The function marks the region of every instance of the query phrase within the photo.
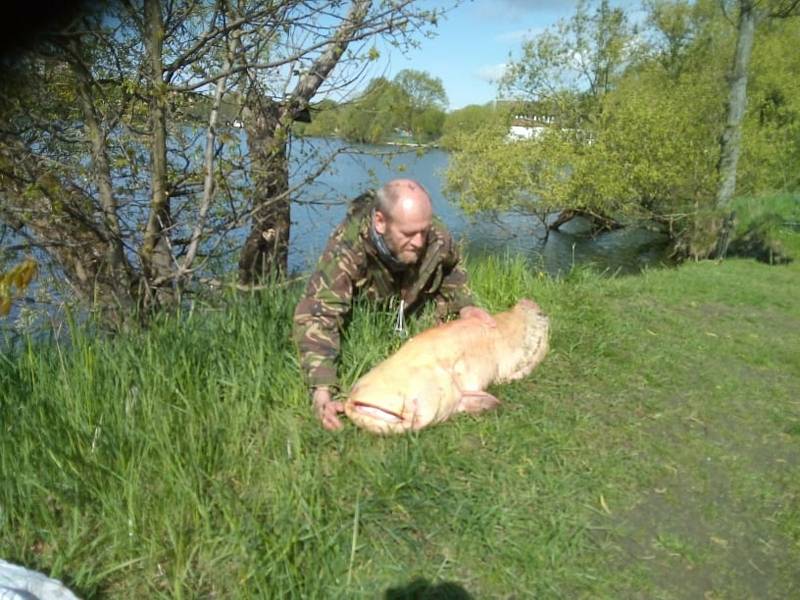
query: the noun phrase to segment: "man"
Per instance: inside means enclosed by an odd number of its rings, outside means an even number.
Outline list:
[[[411,179],[392,180],[377,191],[369,191],[353,200],[346,217],[331,236],[294,314],[294,336],[300,352],[301,364],[310,384],[315,412],[326,429],[335,430],[342,426],[337,414],[343,412],[343,404],[332,399],[337,387],[336,367],[344,319],[351,309],[353,297],[361,295],[375,301],[398,300],[399,314],[416,310],[427,301],[435,302],[437,318],[444,320],[448,315],[477,316],[494,326],[493,318],[482,309],[475,307],[456,245],[445,228],[434,220],[430,197],[422,185]]]

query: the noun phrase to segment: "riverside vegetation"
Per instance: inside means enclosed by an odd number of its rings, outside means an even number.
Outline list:
[[[789,598],[800,589],[800,311],[796,293],[800,276],[799,261],[776,266],[741,258],[687,263],[675,269],[653,270],[636,277],[604,277],[584,268],[553,280],[520,258],[475,258],[469,264],[475,290],[488,308],[500,311],[522,296],[535,298],[552,319],[552,351],[530,378],[490,390],[505,402],[496,413],[461,417],[422,433],[382,439],[349,426],[336,436],[322,430],[313,417],[289,337],[296,286],[226,298],[154,322],[148,329],[116,337],[100,336],[87,325],[71,327],[69,338],[27,342],[0,357],[0,556],[61,578],[83,597],[175,597],[401,598],[426,593],[462,598],[522,597]],[[402,342],[391,336],[391,316],[367,309],[356,317],[345,343],[342,373],[346,386]],[[800,233],[788,227],[774,230],[784,254],[800,256]],[[750,204],[798,211],[797,196]],[[418,330],[430,324],[424,316],[410,324]]]
[[[538,228],[556,229],[576,216],[588,219],[595,230],[644,225],[668,237],[672,254],[681,260],[726,256],[737,217],[730,207],[733,196],[797,191],[800,146],[800,55],[795,51],[800,30],[800,2],[790,1],[647,0],[640,9],[616,7],[608,0],[578,1],[571,16],[522,41],[510,56],[494,102],[445,113],[448,101],[442,80],[413,68],[365,81],[384,51],[412,49],[459,3],[412,2],[371,3],[366,0],[273,3],[145,0],[141,3],[105,3],[38,36],[7,65],[0,102],[0,209],[0,281],[33,256],[43,274],[55,269],[82,310],[104,311],[107,323],[124,330],[132,313],[145,318],[178,305],[183,294],[194,294],[235,268],[243,287],[288,271],[293,207],[316,208],[317,193],[338,157],[351,153],[345,144],[293,144],[296,136],[334,135],[348,140],[439,145],[450,150],[444,190],[467,213],[483,220],[490,214],[514,212]],[[24,301],[17,286],[0,285],[0,311],[14,311]],[[751,236],[748,246],[764,243]]]

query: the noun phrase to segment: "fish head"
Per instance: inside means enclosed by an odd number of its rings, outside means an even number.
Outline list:
[[[374,382],[361,380],[352,389],[345,404],[345,412],[350,420],[360,427],[376,433],[395,433],[410,430],[412,426],[416,409],[416,402],[408,398],[407,394],[384,385],[380,381]]]

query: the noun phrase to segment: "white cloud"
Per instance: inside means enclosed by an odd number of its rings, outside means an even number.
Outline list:
[[[476,74],[479,79],[492,83],[498,82],[504,75],[508,66],[505,62],[493,65],[484,65],[477,70]]]
[[[517,44],[533,38],[544,31],[544,29],[539,27],[534,28],[530,28],[505,32],[506,33],[499,34],[495,36],[495,41],[505,44]]]

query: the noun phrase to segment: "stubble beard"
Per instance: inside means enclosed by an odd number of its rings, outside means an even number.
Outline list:
[[[412,266],[417,264],[420,260],[424,252],[424,248],[421,248],[417,250],[407,250],[403,251],[398,255],[395,256],[399,261],[407,265]]]

